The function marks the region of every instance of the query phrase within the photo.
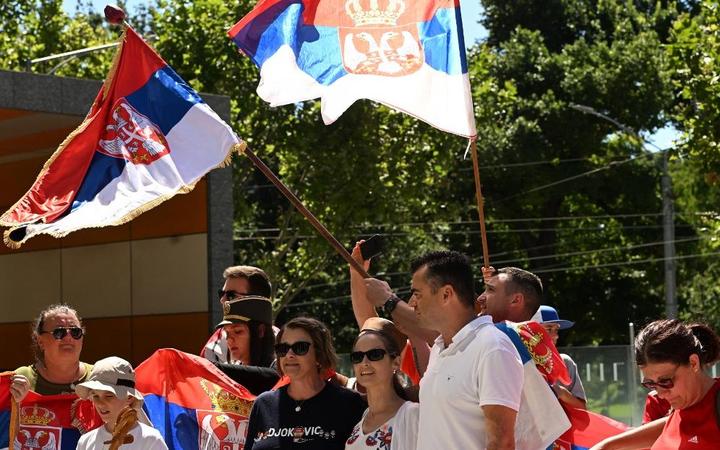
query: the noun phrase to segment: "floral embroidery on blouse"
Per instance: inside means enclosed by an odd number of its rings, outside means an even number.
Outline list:
[[[377,450],[390,450],[393,430],[391,426],[385,424],[378,429],[367,435],[365,442],[366,448]],[[353,430],[346,443],[350,446],[352,444],[360,438],[362,434],[361,429],[361,424],[358,424]]]

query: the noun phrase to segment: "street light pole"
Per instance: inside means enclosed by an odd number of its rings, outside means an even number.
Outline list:
[[[662,179],[663,217],[664,259],[665,287],[665,305],[666,317],[669,319],[675,319],[678,315],[678,308],[676,294],[676,273],[677,267],[675,256],[675,245],[674,206],[672,188],[672,183],[668,169],[668,165],[669,153],[665,152],[662,163],[663,172]]]
[[[611,123],[622,131],[655,148],[662,153],[662,170],[661,187],[663,203],[663,222],[664,256],[665,303],[666,317],[672,319],[678,317],[678,308],[676,294],[676,273],[677,267],[675,249],[674,204],[673,206],[672,183],[668,169],[669,152],[661,149],[641,136],[638,132],[607,115],[589,106],[570,103],[569,108],[598,117]]]

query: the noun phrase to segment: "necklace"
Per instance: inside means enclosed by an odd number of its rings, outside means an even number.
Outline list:
[[[296,413],[297,412],[300,412],[302,408],[302,406],[307,399],[302,399],[304,400],[296,401],[296,405],[294,409]]]

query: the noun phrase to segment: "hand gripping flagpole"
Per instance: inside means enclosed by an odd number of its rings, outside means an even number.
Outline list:
[[[336,251],[354,269],[364,278],[369,278],[370,276],[360,263],[353,259],[351,255],[345,248],[327,229],[304,205],[298,198],[273,172],[265,163],[254,154],[244,141],[239,142],[241,143],[235,145],[235,150],[249,158],[252,163],[257,167],[310,223],[316,230]]]
[[[486,229],[484,210],[484,199],[481,190],[481,184],[476,142],[476,137],[470,138],[470,143],[473,166],[474,178],[476,194],[477,206],[479,217],[481,235],[481,239],[483,255],[483,263],[485,268],[489,268],[489,254]]]

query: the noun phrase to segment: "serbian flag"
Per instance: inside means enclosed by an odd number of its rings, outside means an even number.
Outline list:
[[[91,402],[87,400],[82,400],[73,394],[43,396],[34,392],[30,391],[17,408],[14,417],[11,409],[10,380],[11,372],[7,372],[0,375],[0,449],[8,448],[12,442],[13,450],[74,450],[81,434],[98,427],[103,424]],[[11,435],[11,424],[13,420],[17,420],[14,435]]]
[[[127,28],[109,74],[83,123],[69,135],[43,167],[35,182],[24,196],[0,217],[0,225],[10,227],[5,233],[5,243],[15,249],[32,236],[43,234],[62,237],[75,230],[123,224],[179,193],[188,193],[208,170],[228,164],[233,147],[240,141],[234,133],[172,69],[131,28]]]
[[[556,442],[553,450],[587,450],[604,439],[618,434],[629,429],[626,424],[614,420],[602,415],[579,409],[566,407],[566,411],[572,425],[570,429]]]
[[[254,9],[230,29],[228,34],[242,52],[249,56],[260,69],[260,83],[256,92],[274,107],[321,97],[321,111],[325,124],[333,123],[356,99],[369,99],[414,116],[441,130],[468,137],[476,136],[476,132],[460,11],[459,0],[260,0]]]
[[[159,430],[170,450],[181,449],[187,450],[208,449],[236,449],[241,450],[244,446],[249,415],[255,397],[251,393],[228,377],[205,358],[172,349],[160,349],[136,368],[136,385],[145,397],[144,407],[155,428]]]
[[[520,404],[515,427],[516,449],[546,449],[570,428],[570,422],[547,380],[546,376],[561,380],[569,381],[567,371],[550,337],[540,324],[533,322],[514,323],[510,322],[501,322],[494,325],[509,337],[517,350],[524,366],[524,380]],[[553,361],[559,361],[559,366],[550,367]]]

